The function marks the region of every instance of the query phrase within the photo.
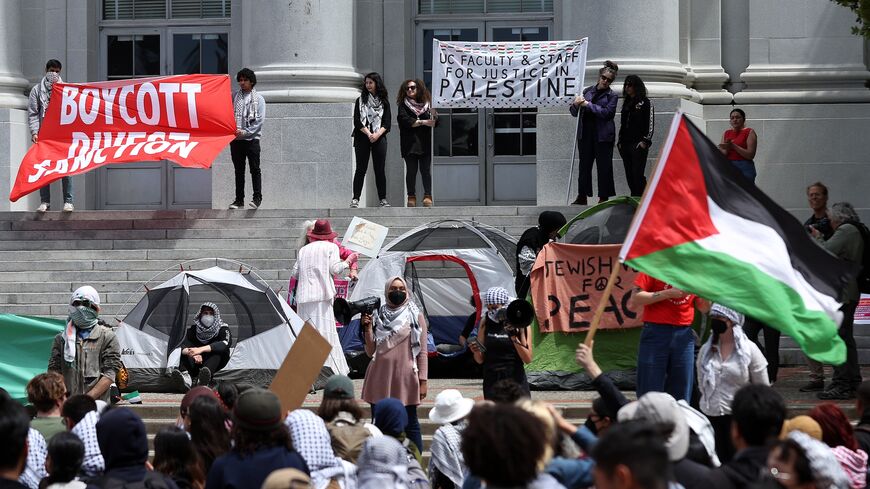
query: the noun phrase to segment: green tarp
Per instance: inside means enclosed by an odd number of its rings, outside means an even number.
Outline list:
[[[12,397],[23,402],[27,399],[25,389],[29,380],[36,375],[46,371],[53,338],[64,329],[64,320],[8,314],[0,314],[0,381],[0,386],[9,392]]]

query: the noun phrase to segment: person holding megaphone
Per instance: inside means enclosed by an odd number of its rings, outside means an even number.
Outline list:
[[[484,398],[489,400],[492,394],[491,389],[496,382],[503,379],[511,379],[517,382],[526,395],[530,397],[530,390],[523,365],[532,361],[531,345],[527,329],[531,319],[531,309],[526,301],[520,300],[511,301],[508,291],[501,287],[490,287],[483,296],[483,303],[487,310],[477,337],[469,338],[468,342],[476,362],[483,365],[483,388]]]
[[[417,414],[417,407],[427,395],[428,364],[427,345],[427,324],[423,314],[411,298],[406,281],[398,275],[387,280],[384,293],[386,301],[372,314],[362,313],[360,322],[365,342],[365,352],[372,360],[367,369],[361,395],[363,400],[373,405],[384,398],[395,398],[401,401],[407,411],[408,423],[403,431],[422,453],[423,447],[421,430]]]

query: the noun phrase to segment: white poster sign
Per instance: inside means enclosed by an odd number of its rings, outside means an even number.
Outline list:
[[[349,226],[345,234],[342,242],[342,246],[370,257],[376,257],[388,233],[388,228],[383,226],[359,217],[354,217]]]
[[[497,108],[563,106],[571,102],[575,95],[583,92],[588,38],[572,41],[499,42],[444,42],[434,39],[433,44],[433,66],[431,88],[434,108]]]

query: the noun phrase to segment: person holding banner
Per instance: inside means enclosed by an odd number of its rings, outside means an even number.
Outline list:
[[[391,206],[386,199],[386,183],[385,166],[387,150],[387,144],[386,133],[390,131],[392,116],[386,88],[380,74],[373,72],[366,75],[361,90],[361,94],[354,106],[354,119],[353,143],[356,159],[356,166],[353,181],[353,195],[350,208],[358,208],[370,155],[373,163],[380,208]]]
[[[432,130],[438,123],[438,115],[430,106],[431,96],[423,81],[419,79],[409,79],[402,83],[397,98],[397,120],[400,131],[400,138],[401,154],[406,164],[407,207],[416,207],[416,180],[418,167],[422,178],[424,190],[423,207],[429,207],[433,205],[431,182],[431,170]]]
[[[260,135],[266,111],[265,99],[253,89],[257,82],[255,73],[248,68],[244,68],[237,73],[237,80],[240,89],[233,96],[233,102],[236,125],[236,139],[230,143],[231,155],[235,171],[235,199],[229,209],[244,208],[245,175],[245,161],[246,157],[250,170],[252,183],[253,199],[250,205],[253,209],[258,209],[262,202],[260,160]]]
[[[576,135],[579,153],[578,195],[572,205],[587,205],[587,198],[593,195],[591,178],[593,165],[597,161],[599,202],[603,202],[615,195],[612,165],[613,148],[616,137],[616,133],[614,121],[618,97],[610,87],[618,73],[618,64],[608,60],[599,71],[599,78],[597,83],[584,89],[582,95],[577,95],[569,108],[572,117],[580,117]]]
[[[32,143],[38,143],[39,133],[49,103],[54,82],[62,82],[60,75],[62,68],[61,62],[55,59],[50,59],[46,64],[46,73],[39,83],[31,89],[28,102],[28,119]],[[73,193],[72,177],[66,176],[61,179],[64,203],[63,212],[70,212],[74,211],[72,191]],[[47,212],[50,208],[51,197],[50,192],[50,185],[44,185],[40,190],[41,203],[37,209],[39,213]]]
[[[527,328],[514,328],[508,324],[500,310],[507,307],[511,300],[507,290],[501,287],[490,287],[483,296],[483,302],[487,310],[483,324],[480,326],[476,340],[468,339],[476,363],[483,365],[483,388],[484,398],[488,400],[492,397],[492,386],[501,379],[511,379],[518,383],[527,397],[531,394],[523,365],[532,361],[531,345]]]
[[[647,96],[647,91],[644,83],[638,75],[628,75],[625,80],[623,90],[624,100],[621,112],[621,120],[617,148],[622,159],[625,170],[627,182],[632,196],[641,196],[646,185],[645,168],[654,130],[655,111],[652,103]]]

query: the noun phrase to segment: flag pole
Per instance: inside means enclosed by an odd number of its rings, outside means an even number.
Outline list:
[[[599,326],[605,307],[609,301],[612,289],[616,280],[620,267],[618,257],[616,257],[613,269],[608,279],[608,281],[594,314],[590,328],[587,333],[584,343],[587,346],[591,346],[593,340]]]
[[[580,120],[583,114],[578,112],[577,121],[575,125],[574,137],[574,141],[572,150],[571,163],[570,171],[568,177],[568,182],[566,192],[566,203],[569,204],[571,203],[570,197],[570,193],[572,184],[574,167],[575,167],[575,155],[577,151],[577,132],[579,129]],[[578,195],[580,191],[578,187]]]

